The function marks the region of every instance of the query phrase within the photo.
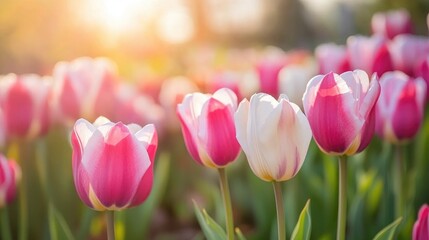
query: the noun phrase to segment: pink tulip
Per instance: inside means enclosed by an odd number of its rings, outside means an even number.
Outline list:
[[[54,97],[59,120],[64,123],[71,123],[81,117],[93,120],[100,115],[111,116],[113,111],[112,106],[114,106],[114,98],[111,98],[114,94],[117,82],[116,67],[114,63],[107,59],[103,58],[97,58],[93,59],[85,57],[81,57],[70,62],[60,62],[56,64],[53,71],[53,75],[55,80],[54,85]]]
[[[358,36],[350,36],[347,40],[347,46],[350,65],[350,69],[361,69],[365,71],[369,74],[377,73],[379,76],[388,71],[393,70],[392,60],[388,50],[388,43],[387,39],[379,35],[374,35],[370,37]]]
[[[139,125],[133,124],[127,126],[120,122],[114,123],[103,117],[100,117],[92,124],[83,119],[79,119],[74,126],[71,138],[73,150],[72,163],[74,181],[77,192],[82,201],[91,208],[101,211],[106,210],[119,210],[132,207],[141,204],[148,196],[152,188],[153,176],[153,165],[158,142],[157,132],[154,126],[150,124],[142,128]]]
[[[389,45],[389,50],[393,64],[395,70],[399,70],[413,77],[414,72],[421,64],[429,54],[429,38],[420,36],[412,35],[399,35],[395,37]]]
[[[1,208],[10,203],[14,200],[16,195],[18,182],[21,176],[21,170],[19,166],[16,162],[12,160],[8,160],[2,155],[0,155],[0,208]]]
[[[412,34],[412,23],[411,18],[407,10],[403,9],[399,10],[394,10],[385,12],[381,12],[374,14],[371,21],[371,25],[373,33],[382,35],[390,39],[392,39],[396,36],[400,34]]]
[[[420,77],[424,79],[426,83],[426,86],[429,86],[429,57],[428,55],[416,69],[416,71],[415,76]],[[429,99],[429,91],[426,91],[426,101],[428,101]]]
[[[376,113],[376,131],[379,136],[393,143],[413,138],[417,133],[422,123],[424,112],[426,89],[426,84],[422,78],[412,79],[404,73],[397,71],[393,72],[388,72],[382,75],[380,79],[381,91],[380,97],[377,104]]]
[[[367,74],[361,70],[357,70],[344,73],[340,75],[331,72],[325,75],[318,75],[311,79],[304,94],[303,99],[304,109],[312,129],[314,138],[321,150],[328,154],[335,155],[352,155],[362,151],[369,143],[374,133],[375,119],[375,105],[380,93],[380,86],[375,77],[370,81]]]
[[[331,43],[326,43],[328,44],[323,44],[316,47],[315,52],[315,56],[319,66],[319,74],[326,74],[329,72],[336,72],[340,73],[351,70],[350,69],[348,55],[347,50],[344,46],[338,45]]]
[[[415,240],[429,240],[429,224],[428,220],[429,214],[429,206],[425,203],[420,209],[419,211],[418,218],[414,224],[412,235],[412,239]]]
[[[186,146],[193,159],[204,166],[215,168],[222,168],[237,158],[240,152],[240,146],[237,141],[233,115],[237,108],[237,97],[231,90],[224,88],[217,91],[212,95],[208,94],[196,93],[186,95],[182,103],[177,106],[177,113],[179,117]]]
[[[255,175],[266,181],[284,181],[293,178],[299,171],[305,159],[312,136],[310,126],[308,120],[297,105],[289,101],[286,95],[282,94],[277,100],[270,95],[263,93],[259,93],[251,96],[250,103],[246,98],[241,102],[235,115],[235,123],[237,130],[237,138],[247,157],[250,166]]]
[[[277,97],[279,94],[278,74],[286,62],[286,56],[284,52],[280,49],[272,47],[270,47],[264,50],[263,55],[257,64],[256,69],[258,73],[259,77],[260,87],[260,91],[271,95]]]
[[[3,111],[7,137],[15,137],[32,138],[46,134],[49,128],[51,120],[51,113],[49,105],[49,99],[51,91],[51,79],[47,77],[42,77],[32,74],[18,76],[14,74],[10,74],[0,78],[0,100]]]

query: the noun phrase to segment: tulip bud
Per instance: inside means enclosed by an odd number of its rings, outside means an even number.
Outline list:
[[[271,95],[277,97],[279,93],[278,80],[278,75],[280,71],[286,62],[286,55],[283,50],[275,47],[267,47],[264,51],[263,55],[258,62],[256,67],[259,77],[260,91]]]
[[[49,100],[51,88],[51,79],[47,77],[42,77],[32,74],[18,76],[14,74],[10,74],[0,78],[0,100],[3,108],[4,120],[6,128],[6,133],[7,137],[33,138],[42,135],[46,134],[49,128],[51,120],[51,113],[49,105]]]
[[[371,21],[371,25],[373,33],[382,35],[390,39],[392,39],[396,36],[400,34],[412,33],[412,25],[411,18],[407,10],[403,9],[398,10],[394,10],[385,12],[381,12],[374,14]]]
[[[19,166],[16,162],[12,160],[8,160],[2,155],[0,155],[0,208],[4,207],[7,204],[11,203],[15,198],[17,190],[17,184],[21,177],[21,170]]]
[[[307,119],[298,106],[288,100],[287,96],[283,94],[280,96],[278,101],[268,94],[263,93],[253,94],[250,100],[244,99],[240,104],[235,116],[235,123],[237,130],[237,138],[243,150],[246,155],[250,166],[255,175],[266,181],[284,181],[293,178],[300,169],[304,161],[312,136],[310,126]]]
[[[182,103],[177,105],[177,113],[180,120],[185,143],[188,150],[193,159],[204,166],[215,168],[220,168],[225,166],[236,159],[240,152],[240,147],[236,138],[236,133],[233,116],[237,106],[237,97],[230,89],[222,88],[212,95],[208,94],[196,93],[186,95]]]
[[[71,138],[73,150],[72,163],[74,181],[77,192],[82,201],[89,207],[99,211],[108,210],[119,210],[135,206],[141,204],[148,196],[152,187],[154,158],[158,143],[157,133],[155,128],[151,123],[142,128],[137,124],[125,125],[121,122],[113,123],[104,117],[100,117],[92,124],[83,119],[79,119],[74,126]]]
[[[429,240],[429,227],[428,223],[429,211],[429,206],[425,203],[420,209],[419,211],[418,218],[414,224],[412,235],[412,239],[415,240]]]
[[[388,72],[382,75],[380,79],[381,91],[380,97],[377,103],[376,114],[376,131],[378,135],[384,139],[394,143],[412,138],[416,135],[422,123],[423,119],[426,93],[426,84],[422,78],[412,79],[404,73],[397,71],[393,72]]]
[[[314,138],[321,150],[328,154],[335,155],[352,155],[362,151],[369,143],[374,133],[375,119],[375,105],[380,93],[380,86],[375,77],[370,81],[367,74],[361,70],[357,70],[344,73],[340,75],[331,72],[325,75],[319,75],[312,78],[308,84],[306,92],[304,93],[303,100],[304,109],[312,130]]]

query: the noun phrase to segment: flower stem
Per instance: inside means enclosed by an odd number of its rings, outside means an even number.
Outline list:
[[[225,208],[225,212],[227,233],[227,239],[229,240],[233,240],[234,238],[234,230],[233,217],[231,201],[229,188],[225,168],[218,168],[219,177],[220,181],[221,191]]]
[[[0,210],[1,220],[1,233],[2,239],[7,240],[11,240],[12,238],[10,228],[9,218],[8,215],[7,206],[4,206],[3,209]]]
[[[114,211],[106,211],[106,218],[107,230],[107,234],[108,240],[114,240],[115,238],[115,232],[114,215]]]
[[[285,240],[286,238],[285,219],[284,212],[283,199],[282,194],[281,183],[279,182],[274,181],[273,184],[276,206],[277,216],[278,236],[278,240]]]
[[[27,191],[28,179],[27,181],[29,169],[28,164],[29,159],[28,158],[28,142],[22,140],[18,140],[13,143],[12,147],[16,147],[17,151],[17,160],[21,167],[22,174],[21,176],[21,180],[19,188],[19,211],[18,240],[28,240],[28,212]]]
[[[345,240],[346,231],[347,211],[347,160],[345,156],[340,156],[338,162],[339,160],[339,179],[338,202],[338,209],[337,236],[337,240]]]
[[[403,161],[403,153],[401,145],[397,145],[396,148],[396,158],[394,164],[394,172],[395,170],[394,179],[395,179],[394,186],[395,187],[394,192],[396,196],[395,197],[395,215],[397,219],[403,215],[404,200],[403,181],[403,174],[404,170]]]

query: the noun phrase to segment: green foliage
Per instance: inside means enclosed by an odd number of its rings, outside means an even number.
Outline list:
[[[401,222],[403,218],[399,218],[381,230],[374,238],[374,240],[390,240],[394,239],[396,229]]]
[[[203,230],[205,237],[209,240],[213,240],[226,239],[226,233],[224,229],[212,219],[204,209],[201,210],[198,206],[196,202],[194,200],[194,211],[201,228]]]
[[[298,220],[291,237],[292,240],[306,240],[310,239],[311,233],[311,224],[312,226],[311,219],[310,201],[309,199],[301,212],[301,213]]]

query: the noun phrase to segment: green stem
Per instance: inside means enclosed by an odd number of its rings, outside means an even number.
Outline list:
[[[22,173],[21,177],[21,181],[19,189],[19,221],[18,240],[28,240],[28,210],[27,193],[28,163],[28,159],[26,155],[28,150],[26,146],[27,146],[28,142],[24,141],[16,141],[15,143],[18,150],[17,160],[20,164]]]
[[[340,156],[338,162],[339,160],[339,179],[338,202],[338,212],[337,233],[337,240],[345,240],[346,231],[347,211],[347,158],[344,156]]]
[[[281,184],[282,183],[274,181],[273,184],[276,206],[277,216],[278,236],[278,240],[285,240],[286,238],[285,219],[284,213],[284,209]]]
[[[51,202],[51,198],[50,189],[48,185],[49,184],[48,177],[48,168],[46,152],[46,145],[44,139],[38,139],[36,143],[36,166],[38,171],[41,187],[45,195],[48,202],[49,203]]]
[[[12,238],[10,228],[9,218],[8,215],[7,206],[4,206],[3,209],[0,210],[1,218],[1,233],[2,239],[7,240],[11,240]]]
[[[404,202],[403,179],[403,174],[404,170],[403,161],[403,153],[401,145],[397,145],[396,148],[396,158],[394,164],[394,172],[395,170],[394,179],[394,188],[395,186],[394,192],[396,196],[395,197],[395,214],[396,218],[402,217],[403,213]]]
[[[230,193],[227,178],[226,172],[224,168],[218,168],[219,177],[220,181],[221,191],[225,208],[225,214],[227,230],[227,239],[229,240],[233,240],[234,238],[234,230],[233,217],[231,201]]]
[[[106,211],[106,218],[107,230],[107,234],[108,240],[115,240],[115,232],[114,215],[114,211]]]

